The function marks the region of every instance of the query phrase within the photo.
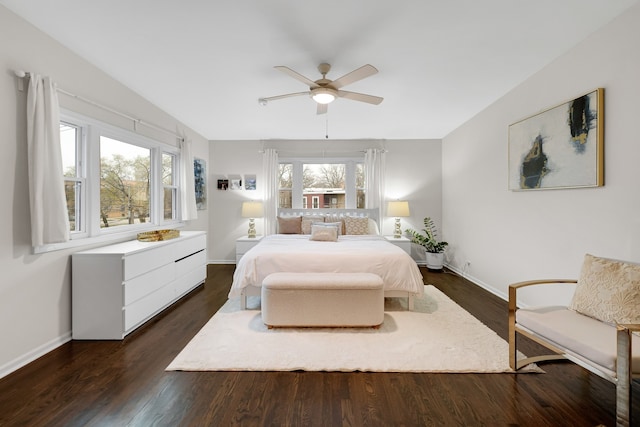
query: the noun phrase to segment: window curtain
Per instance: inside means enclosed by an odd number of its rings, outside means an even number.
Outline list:
[[[181,220],[192,220],[197,219],[197,211],[195,189],[194,164],[194,159],[192,153],[192,141],[184,137],[183,137],[180,143],[180,170],[181,196],[180,200],[181,206]]]
[[[69,240],[70,234],[70,226],[66,201],[60,139],[60,128],[59,105],[56,85],[49,78],[38,75],[30,75],[27,97],[27,132],[29,185],[32,245],[38,247],[48,244],[65,242]]]
[[[384,182],[385,160],[385,150],[377,149],[368,148],[365,153],[365,208],[370,209],[378,209],[378,217],[380,221],[383,217],[383,213],[384,192],[385,186]]]
[[[278,152],[274,149],[265,149],[263,156],[263,174],[265,182],[264,199],[264,229],[265,235],[276,234],[277,214],[279,195],[279,179],[278,175],[279,165]]]

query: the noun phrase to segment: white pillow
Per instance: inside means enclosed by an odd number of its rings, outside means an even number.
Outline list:
[[[319,226],[330,227],[336,228],[337,232],[337,235],[342,235],[342,222],[326,222],[322,223],[318,222],[313,222],[312,227],[315,225]]]
[[[311,235],[310,240],[319,241],[331,241],[336,242],[338,239],[338,227],[332,226],[327,227],[323,225],[317,224],[313,224],[311,227]]]

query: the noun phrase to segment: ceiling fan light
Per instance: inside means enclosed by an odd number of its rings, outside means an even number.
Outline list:
[[[336,98],[335,92],[328,88],[319,88],[312,91],[312,99],[316,102],[320,104],[328,104],[335,100]]]

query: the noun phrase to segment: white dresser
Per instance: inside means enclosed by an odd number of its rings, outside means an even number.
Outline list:
[[[182,231],[180,237],[160,242],[140,242],[135,240],[74,253],[72,259],[72,339],[122,339],[126,335],[203,282],[206,277],[206,233],[202,231]]]

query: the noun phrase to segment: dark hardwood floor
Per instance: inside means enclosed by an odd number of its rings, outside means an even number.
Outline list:
[[[164,372],[165,368],[224,302],[231,282],[234,265],[210,265],[205,284],[121,341],[72,341],[0,380],[0,426],[263,426],[594,426],[615,424],[615,386],[569,362],[543,364],[546,374],[442,374],[299,372]],[[506,339],[507,335],[507,303],[452,273],[433,273],[423,269],[424,282],[433,284]],[[541,349],[533,343],[523,342],[522,350],[529,355],[537,354]],[[635,383],[634,413],[640,420],[639,387]]]

